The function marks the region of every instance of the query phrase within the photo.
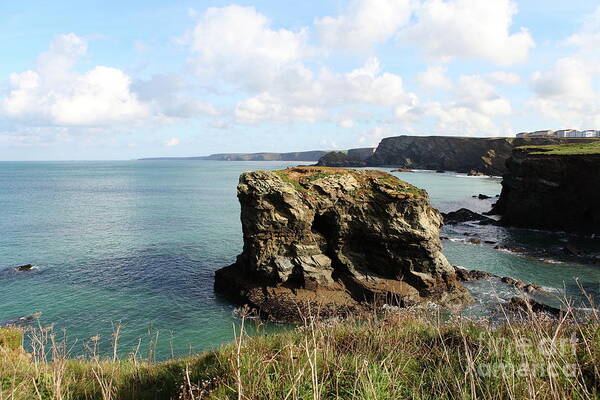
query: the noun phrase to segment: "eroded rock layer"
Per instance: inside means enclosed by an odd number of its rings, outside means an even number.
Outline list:
[[[298,167],[280,171],[256,171],[242,174],[238,188],[245,248],[235,264],[217,271],[215,285],[216,289],[256,308],[274,320],[293,321],[308,313],[316,313],[327,316],[353,312],[364,305],[379,300],[386,303],[409,304],[429,299],[448,304],[462,303],[470,297],[457,279],[454,270],[441,253],[439,234],[442,218],[439,212],[430,206],[427,193],[381,171],[361,171],[319,167]]]

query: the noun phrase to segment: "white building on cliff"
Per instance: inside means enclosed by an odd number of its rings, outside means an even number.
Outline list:
[[[546,130],[531,132],[523,132],[516,135],[519,138],[549,137],[566,138],[591,138],[600,137],[600,130],[587,130],[581,131],[573,129],[563,129],[558,131]]]

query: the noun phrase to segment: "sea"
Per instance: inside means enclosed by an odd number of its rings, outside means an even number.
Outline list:
[[[172,161],[0,162],[0,325],[10,323],[51,329],[56,338],[67,343],[70,356],[84,356],[92,349],[108,350],[117,338],[119,354],[159,360],[182,356],[217,347],[234,339],[239,321],[234,305],[213,292],[214,271],[232,263],[243,248],[236,186],[241,172],[260,169],[279,169],[300,164],[296,162]],[[560,306],[561,299],[580,298],[584,290],[592,300],[598,300],[600,289],[600,255],[600,238],[466,223],[443,228],[443,253],[453,265],[486,271],[541,285],[554,295],[544,301]],[[501,178],[468,176],[451,172],[415,171],[394,174],[406,181],[426,190],[433,205],[444,213],[464,207],[479,212],[488,211],[501,190]],[[473,316],[486,315],[499,302],[515,294],[512,288],[488,281],[466,284],[476,301],[463,312]],[[256,323],[253,329],[265,332],[291,329],[287,326]],[[566,243],[586,254],[585,258],[563,252]],[[19,273],[13,267],[33,263],[34,270]],[[480,193],[491,197],[484,200],[474,197]],[[470,238],[481,239],[481,244],[469,243]],[[497,245],[508,246],[505,250],[494,249]]]

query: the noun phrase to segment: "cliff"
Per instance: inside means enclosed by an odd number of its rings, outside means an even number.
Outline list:
[[[500,198],[494,207],[493,212],[502,215],[501,223],[505,225],[550,230],[600,234],[600,142],[585,144],[574,144],[554,146],[528,146],[515,149],[507,164],[508,171],[504,176]]]
[[[367,164],[366,160],[373,155],[375,148],[358,148],[356,149],[352,149],[345,151],[335,151],[328,153],[319,159],[317,166],[342,167],[365,167]]]
[[[389,166],[414,169],[445,170],[465,173],[474,171],[488,175],[499,176],[506,172],[505,162],[510,156],[514,147],[526,145],[540,145],[576,142],[589,142],[599,139],[569,139],[547,138],[484,138],[437,136],[397,136],[383,139],[372,156],[365,160],[366,166]],[[326,156],[319,161],[319,165],[336,166],[356,166],[350,163],[346,165],[338,159],[336,163],[330,164]]]
[[[257,309],[265,316],[278,321],[297,321],[310,312],[328,316],[356,312],[366,302],[378,301],[406,305],[429,299],[448,304],[469,300],[469,295],[457,280],[453,269],[442,254],[439,236],[442,218],[439,212],[430,206],[427,193],[383,172],[313,167],[298,167],[280,171],[258,171],[241,174],[238,188],[245,247],[235,263],[216,272],[215,289]]]
[[[329,151],[316,150],[312,151],[295,152],[281,153],[270,153],[266,152],[256,153],[229,153],[213,154],[208,156],[186,157],[169,157],[143,158],[139,161],[181,160],[204,160],[227,161],[317,161],[322,157],[329,153]]]

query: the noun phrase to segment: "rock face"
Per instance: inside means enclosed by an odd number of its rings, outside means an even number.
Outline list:
[[[598,154],[573,154],[569,151],[562,155],[545,147],[531,148],[517,148],[507,163],[508,171],[505,175],[502,183],[503,189],[500,197],[492,211],[502,216],[501,221],[503,225],[549,230],[588,233],[600,233],[600,146],[598,146]]]
[[[487,175],[502,176],[506,171],[505,162],[511,155],[515,146],[553,144],[575,142],[579,143],[593,141],[599,139],[519,138],[484,138],[437,136],[398,136],[385,138],[381,141],[374,154],[365,160],[366,166],[388,166],[415,169],[422,169],[468,173],[472,175]],[[344,164],[343,160],[336,160],[336,163],[329,163],[327,159],[320,159],[320,165],[335,166],[355,166],[351,164]]]
[[[404,305],[428,299],[455,305],[471,298],[457,280],[454,270],[441,253],[439,234],[442,218],[439,212],[430,206],[425,192],[381,171],[363,171],[316,167],[297,167],[280,171],[257,171],[242,174],[238,186],[244,241],[243,253],[238,256],[237,262],[216,272],[214,288],[258,309],[265,316],[278,321],[296,321],[310,312],[326,316],[350,313],[373,301],[391,302]]]

